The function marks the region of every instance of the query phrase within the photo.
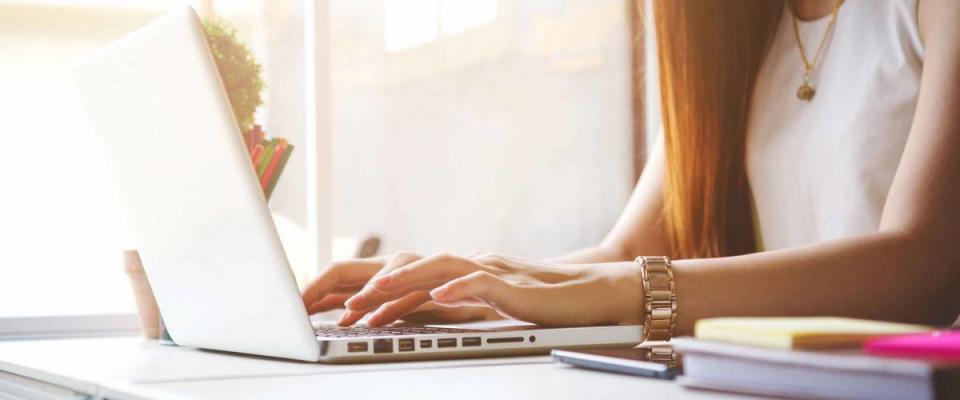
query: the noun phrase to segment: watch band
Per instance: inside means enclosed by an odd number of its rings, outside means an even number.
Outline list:
[[[673,349],[671,345],[654,345],[646,349],[645,356],[646,361],[658,363],[668,366],[670,368],[676,368],[679,364],[679,358],[677,353]]]
[[[674,278],[669,257],[661,256],[654,257],[640,256],[635,261],[640,263],[645,301],[644,308],[645,315],[644,322],[644,341],[667,341],[671,339],[676,325],[677,303]]]

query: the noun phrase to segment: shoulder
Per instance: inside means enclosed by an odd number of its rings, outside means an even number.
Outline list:
[[[960,41],[960,1],[952,0],[915,0],[918,2],[917,7],[918,20],[921,37],[926,47],[930,47],[932,45],[936,47],[947,45],[951,42],[956,42]]]

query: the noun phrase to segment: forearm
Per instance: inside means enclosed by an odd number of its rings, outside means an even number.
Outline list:
[[[624,252],[622,248],[611,246],[600,245],[592,247],[584,248],[565,255],[548,259],[547,262],[563,264],[579,264],[602,263],[622,261],[628,260],[629,256]]]
[[[959,274],[956,253],[935,240],[902,233],[880,233],[797,248],[724,258],[680,260],[674,262],[678,301],[678,334],[690,334],[695,321],[702,318],[725,316],[800,316],[829,315],[932,324],[946,324],[957,310],[956,297],[949,292],[955,290]]]

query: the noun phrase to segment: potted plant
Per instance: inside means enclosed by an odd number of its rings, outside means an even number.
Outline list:
[[[250,154],[254,169],[267,199],[268,199],[293,149],[292,145],[282,138],[268,139],[260,126],[255,124],[255,113],[262,103],[261,93],[264,85],[261,75],[261,67],[247,47],[237,39],[235,30],[223,20],[206,20],[203,25],[210,50],[227,93],[234,114]],[[143,333],[147,338],[159,338],[163,329],[159,310],[137,250],[124,250],[124,268],[132,286]]]

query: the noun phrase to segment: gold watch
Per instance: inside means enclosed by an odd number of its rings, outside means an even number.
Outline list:
[[[642,256],[634,260],[640,264],[644,295],[644,341],[667,341],[671,339],[676,326],[677,302],[674,278],[671,263],[669,257],[663,256],[652,257]]]

